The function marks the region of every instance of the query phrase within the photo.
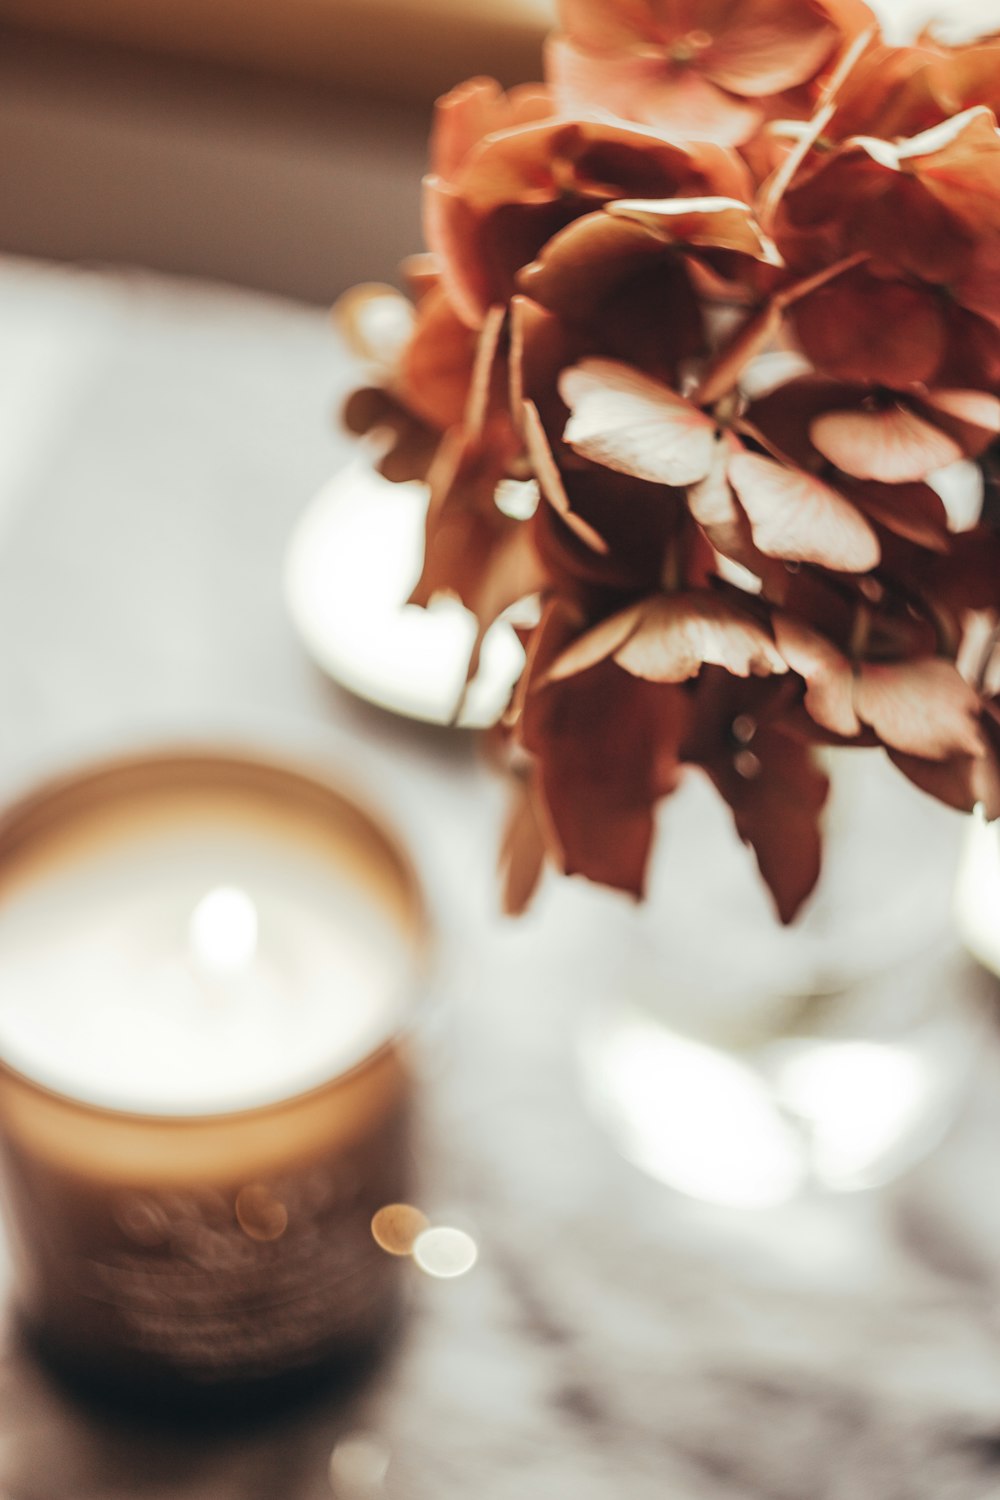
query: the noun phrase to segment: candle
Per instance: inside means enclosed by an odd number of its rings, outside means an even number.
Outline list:
[[[293,1377],[370,1350],[392,1320],[396,1297],[395,1263],[371,1237],[371,1218],[382,1206],[406,1199],[411,1082],[401,1038],[426,940],[419,890],[404,857],[370,817],[333,788],[303,772],[234,756],[185,752],[96,766],[27,796],[0,818],[0,1133],[4,1191],[23,1314],[44,1350],[89,1383],[171,1394]]]

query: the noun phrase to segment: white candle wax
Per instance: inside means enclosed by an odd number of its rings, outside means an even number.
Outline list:
[[[12,1066],[52,1089],[107,1108],[157,1114],[207,1114],[249,1108],[298,1094],[351,1067],[390,1035],[400,1020],[409,958],[399,930],[306,829],[241,802],[196,794],[177,794],[131,807],[127,815],[102,820],[24,871],[0,901],[0,1053]]]

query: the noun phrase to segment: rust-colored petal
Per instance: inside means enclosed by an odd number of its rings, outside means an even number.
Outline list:
[[[635,632],[643,621],[648,601],[640,601],[597,624],[580,636],[559,655],[549,668],[544,682],[561,681],[577,675],[615,656],[619,649]]]
[[[957,442],[965,455],[978,458],[1000,434],[1000,400],[988,392],[973,390],[939,390],[926,393],[920,404],[929,409],[935,422]]]
[[[529,906],[535,894],[545,867],[546,845],[543,828],[536,805],[535,793],[528,777],[518,779],[514,801],[509,813],[500,851],[499,866],[503,884],[503,909],[507,916],[521,915]]]
[[[815,419],[810,428],[811,441],[821,453],[843,471],[857,478],[889,484],[921,481],[933,472],[959,460],[964,455],[957,443],[939,428],[922,419],[908,405],[894,404],[874,410],[845,410],[829,412]]]
[[[437,101],[430,143],[430,170],[447,181],[455,176],[473,147],[490,134],[547,117],[553,113],[553,104],[547,88],[539,84],[522,85],[506,93],[497,81],[488,77],[475,77],[459,85]]]
[[[805,707],[815,721],[833,733],[846,739],[852,739],[860,734],[862,726],[854,707],[853,697],[854,681],[850,663],[830,641],[793,616],[778,613],[773,622],[776,644],[789,667],[806,681]]]
[[[587,321],[594,305],[604,300],[625,280],[638,274],[649,265],[662,262],[665,256],[663,243],[639,224],[620,221],[603,210],[579,218],[547,242],[537,260],[525,268],[518,277],[518,285],[525,294],[550,310],[574,321]]]
[[[816,477],[756,454],[744,453],[730,461],[729,478],[749,519],[755,544],[765,555],[791,561],[818,563],[839,571],[865,573],[877,565],[881,554],[878,539],[871,525],[849,500]]]
[[[531,401],[525,401],[523,411],[523,427],[524,437],[534,474],[538,481],[543,495],[574,533],[593,551],[599,554],[608,553],[608,543],[591,525],[574,510],[552,451],[537,409]]]
[[[438,286],[426,295],[419,305],[414,333],[402,356],[396,384],[406,405],[424,421],[442,432],[462,420],[476,358],[478,335],[458,317],[444,291]]]
[[[979,721],[979,699],[951,662],[938,658],[930,657],[896,663],[866,663],[861,667],[855,687],[855,707],[860,718],[874,729],[883,743],[895,750],[931,760],[944,760],[957,755],[980,756],[983,747]]]
[[[426,526],[426,551],[422,572],[410,600],[425,605],[440,592],[454,595],[477,616],[481,636],[509,606],[538,591],[544,581],[528,526],[502,514],[494,502],[495,487],[508,470],[513,451],[510,429],[500,425],[475,436],[455,427],[444,440],[430,471],[431,497]]]
[[[902,168],[917,175],[922,185],[976,236],[1000,232],[1000,133],[992,109],[977,105],[899,146],[898,156]]]
[[[997,236],[981,237],[971,248],[958,275],[954,280],[953,293],[958,303],[964,308],[1000,327],[1000,244]]]
[[[862,381],[904,388],[914,382],[934,380],[946,350],[946,321],[939,299],[927,290],[901,282],[885,281],[860,267],[830,282],[795,304],[791,314],[802,348],[820,373],[846,381]]]
[[[634,676],[657,682],[682,682],[698,675],[704,666],[718,665],[737,677],[764,676],[784,673],[788,667],[764,625],[729,601],[706,590],[656,597],[645,602],[639,622],[614,653],[617,663]]]
[[[566,33],[582,45],[599,51],[628,49],[644,42],[655,43],[661,39],[661,30],[654,5],[648,0],[616,0],[612,5],[606,0],[560,0],[559,13],[561,23]]]
[[[821,817],[829,793],[829,780],[809,747],[775,730],[764,730],[756,750],[763,775],[748,782],[742,775],[737,785],[726,788],[740,837],[753,848],[761,874],[769,890],[782,923],[791,924],[817,884],[822,864]]]
[[[988,696],[983,698],[981,720],[985,751],[984,755],[974,764],[973,776],[974,802],[981,802],[985,816],[992,822],[1000,818],[1000,700],[994,696]]]
[[[929,485],[920,483],[900,483],[886,484],[868,482],[844,488],[847,495],[869,518],[898,536],[940,553],[947,553],[950,542],[947,513],[941,498]]]
[[[608,204],[606,212],[614,217],[628,219],[640,224],[668,243],[732,251],[772,264],[781,264],[776,248],[757,223],[751,206],[739,200],[719,197],[652,200],[621,199]]]
[[[385,442],[385,450],[377,464],[378,472],[394,483],[426,479],[441,442],[440,432],[419,419],[389,392],[377,387],[365,387],[353,392],[345,405],[343,419],[348,430],[359,435],[370,435]]]
[[[630,676],[611,662],[603,662],[581,676],[551,683],[526,697],[519,731],[524,746],[537,759],[538,783],[552,855],[566,874],[577,874],[638,896],[644,894],[648,861],[653,838],[655,803],[675,779],[679,744],[684,733],[688,709],[684,689],[647,683]],[[571,615],[557,608],[547,611],[539,628],[548,638],[539,645],[536,670],[544,673],[549,661],[567,645],[576,628]]]
[[[442,178],[432,175],[425,180],[423,194],[423,217],[424,237],[432,253],[441,261],[443,279],[452,306],[469,329],[478,329],[489,308],[496,300],[489,266],[483,263],[477,252],[477,220],[468,205],[453,187]]]
[[[671,68],[663,57],[635,52],[595,53],[576,45],[565,35],[555,35],[546,43],[546,72],[561,110],[569,114],[587,113],[598,109],[651,126],[668,138],[687,141],[708,141],[723,147],[739,147],[750,139],[764,117],[761,107],[727,93],[696,71]]]
[[[708,77],[730,92],[749,98],[762,98],[792,89],[813,78],[832,54],[840,39],[837,29],[819,7],[796,0],[745,0],[739,5],[728,7],[727,25],[718,27],[711,46],[705,49],[701,63]],[[705,30],[713,30],[709,21]]]
[[[608,357],[618,357],[672,384],[682,363],[704,351],[706,339],[702,308],[692,289],[688,262],[668,244],[638,224],[599,212],[579,219],[548,241],[537,261],[520,272],[516,281],[522,290],[560,318],[566,329]]]
[[[550,441],[557,439],[565,424],[568,412],[558,393],[557,382],[562,370],[578,361],[585,349],[585,341],[578,332],[567,327],[566,322],[525,296],[516,296],[510,306],[510,344],[509,348],[510,402],[513,419],[517,424],[522,421],[525,401],[530,401],[535,406]]]
[[[749,750],[725,760],[717,760],[707,767],[712,780],[732,810],[739,837],[754,850],[761,874],[771,894],[781,921],[791,923],[817,883],[821,866],[820,818],[828,796],[829,782],[808,745],[769,725],[758,732]]]
[[[924,45],[900,47],[879,43],[872,46],[856,66],[837,94],[835,111],[828,127],[828,138],[837,142],[858,136],[873,136],[888,140],[908,137],[937,123],[949,109],[943,108],[936,94],[934,65],[942,56],[940,48]]]
[[[481,433],[488,419],[508,418],[507,401],[509,382],[505,369],[501,369],[501,339],[506,323],[507,310],[502,305],[489,309],[476,343],[474,359],[467,380],[467,393],[463,419],[466,429],[473,434]]]
[[[563,438],[577,452],[600,465],[653,482],[680,487],[703,479],[711,469],[717,428],[713,420],[668,387],[619,362],[591,358],[564,372],[559,389],[572,414]]]
[[[918,788],[948,806],[962,812],[971,812],[978,801],[983,800],[983,781],[987,761],[970,756],[958,755],[941,760],[930,760],[889,749],[888,754],[894,765]],[[1000,783],[992,776],[989,783],[994,790],[990,796],[998,811],[993,816],[1000,815],[1000,801],[996,798],[1000,790]]]

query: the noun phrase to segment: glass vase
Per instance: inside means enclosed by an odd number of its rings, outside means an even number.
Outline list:
[[[580,1045],[586,1096],[627,1156],[658,1179],[706,1201],[745,1207],[769,1207],[811,1190],[843,1192],[876,1186],[901,1173],[940,1139],[957,1112],[975,1055],[979,1024],[953,915],[954,884],[967,820],[912,787],[879,750],[830,752],[831,794],[825,817],[825,856],[821,882],[794,925],[779,924],[750,852],[736,837],[730,814],[707,781],[694,773],[663,808],[648,901],[642,908],[615,902],[604,953],[617,955],[593,995]]]

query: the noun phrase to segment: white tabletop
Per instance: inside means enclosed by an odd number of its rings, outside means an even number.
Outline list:
[[[375,1382],[344,1405],[331,1402],[265,1430],[184,1441],[95,1420],[70,1405],[10,1339],[0,1374],[0,1492],[19,1500],[319,1500],[330,1495],[328,1454],[344,1432],[374,1432],[392,1454],[387,1500],[862,1500],[981,1500],[1000,1493],[1000,1203],[995,1192],[1000,1069],[991,1051],[965,1117],[947,1145],[893,1191],[742,1214],[694,1206],[621,1161],[583,1104],[574,1054],[581,1007],[601,984],[602,897],[579,889],[554,889],[520,926],[496,916],[493,857],[503,795],[466,739],[394,721],[332,689],[306,661],[283,611],[280,573],[284,542],[310,497],[351,452],[332,416],[353,375],[321,311],[217,288],[7,261],[0,271],[0,699],[0,781],[10,787],[34,766],[160,727],[255,725],[269,741],[311,745],[376,785],[410,840],[433,893],[443,932],[439,1035],[427,1044],[423,1193],[428,1211],[470,1227],[481,1248],[477,1269],[456,1283],[419,1282],[405,1338]]]

